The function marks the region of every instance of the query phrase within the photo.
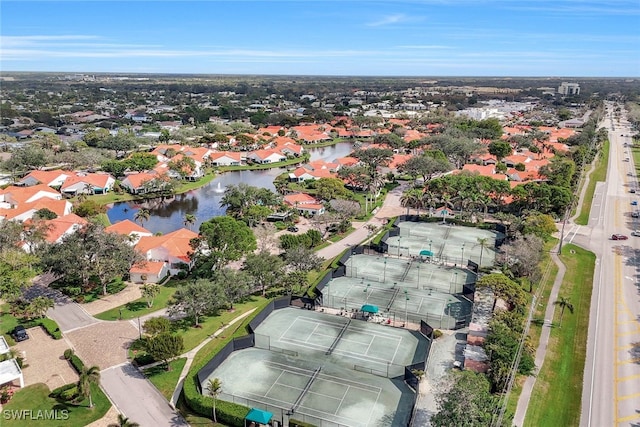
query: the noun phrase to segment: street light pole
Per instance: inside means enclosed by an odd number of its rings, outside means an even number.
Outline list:
[[[417,289],[421,288],[420,287],[420,267],[418,264],[416,267],[418,272],[417,275]]]
[[[401,238],[399,235],[398,244],[398,258],[400,258],[400,248],[401,242]]]
[[[408,325],[408,303],[409,299],[410,299],[405,290],[405,327],[409,326]]]
[[[463,267],[464,265],[464,251],[465,245],[463,242],[461,250],[462,248],[461,264],[461,268],[465,268]]]
[[[386,270],[387,264],[387,260],[385,257],[384,261],[384,265],[383,278],[383,282],[386,282]]]
[[[454,290],[454,291],[457,290],[457,282],[458,272],[453,273],[455,274]],[[453,293],[455,292],[450,292]]]
[[[366,294],[365,305],[368,301],[368,298],[370,294],[369,291],[369,289],[371,285],[369,284],[367,284],[367,286],[364,290],[364,291]]]

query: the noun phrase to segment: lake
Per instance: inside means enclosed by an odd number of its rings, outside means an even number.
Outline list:
[[[158,198],[135,202],[118,202],[108,209],[107,214],[112,224],[126,219],[133,220],[137,211],[142,208],[149,209],[151,219],[143,224],[144,228],[154,233],[169,233],[184,226],[184,219],[187,214],[195,215],[198,221],[192,226],[192,230],[198,230],[201,223],[215,216],[224,215],[226,209],[219,205],[227,186],[242,183],[253,186],[268,188],[275,191],[273,181],[279,175],[287,171],[283,167],[265,170],[227,172],[218,176],[209,183],[201,188],[167,198]],[[339,143],[333,146],[309,149],[311,160],[321,160],[331,161],[349,154],[352,150],[352,143]]]

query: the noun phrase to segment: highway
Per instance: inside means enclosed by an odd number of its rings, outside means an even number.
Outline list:
[[[640,237],[631,236],[633,229],[640,229],[640,221],[631,217],[631,212],[638,208],[631,203],[640,200],[640,194],[630,194],[630,188],[637,188],[634,164],[630,149],[625,147],[625,143],[631,143],[631,130],[623,112],[619,122],[614,115],[615,104],[608,102],[608,113],[603,125],[609,130],[610,152],[607,180],[596,187],[588,227],[575,227],[567,233],[575,242],[595,252],[597,257],[592,298],[582,399],[581,426],[596,427],[640,427]],[[628,235],[629,240],[611,240],[613,233]]]

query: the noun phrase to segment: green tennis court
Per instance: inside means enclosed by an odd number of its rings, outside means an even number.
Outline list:
[[[387,327],[358,320],[354,320],[340,316],[332,316],[317,312],[292,308],[274,311],[255,331],[255,346],[289,355],[300,355],[308,359],[315,358],[324,363],[328,362],[386,377],[403,376],[405,366],[425,360],[427,351],[427,340],[415,331]]]
[[[419,256],[421,251],[429,251],[433,253],[432,260],[449,264],[465,265],[468,259],[482,266],[492,266],[495,261],[495,240],[503,236],[499,232],[471,227],[455,226],[449,223],[401,222],[397,224],[400,230],[400,235],[387,238],[388,252],[390,256],[402,257]]]
[[[407,287],[405,283],[391,283],[367,282],[357,278],[344,277],[333,278],[323,289],[323,306],[348,311],[358,311],[365,304],[373,304],[379,307],[380,314],[386,318],[392,320],[391,324],[404,323],[410,323],[418,325],[422,319],[433,327],[443,329],[454,329],[462,322],[468,322],[472,308],[472,303],[464,297],[441,291],[435,288],[418,288]]]
[[[220,379],[223,385],[223,392],[218,399],[267,410],[280,419],[293,418],[317,425],[336,425],[359,427],[387,426],[392,427],[407,426],[412,408],[412,390],[401,380],[394,380],[367,374],[330,364],[321,364],[316,361],[290,357],[263,349],[251,348],[232,353],[210,377]]]

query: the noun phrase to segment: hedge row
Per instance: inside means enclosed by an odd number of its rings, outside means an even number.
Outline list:
[[[216,350],[201,361],[192,365],[186,378],[183,387],[183,392],[186,404],[197,414],[211,418],[213,409],[213,398],[205,396],[198,391],[198,379],[197,374],[209,361],[218,351],[234,338],[236,338],[247,335],[248,331],[247,327],[249,323],[270,301],[267,301],[250,315],[245,318],[231,335],[219,342]],[[244,420],[250,409],[244,405],[218,400],[216,403],[216,414],[219,422],[229,426],[240,427],[244,426]]]
[[[49,395],[49,397],[59,400],[64,401],[70,401],[74,399],[78,396],[78,391],[76,383],[71,383],[62,386],[53,390]]]
[[[48,318],[41,318],[28,321],[20,324],[26,328],[26,329],[34,327],[39,326],[43,327],[48,334],[53,338],[57,340],[62,338],[62,334],[57,323],[53,320]]]
[[[68,360],[79,375],[82,374],[85,365],[84,364],[82,360],[70,350],[66,350],[64,355],[67,360]]]

